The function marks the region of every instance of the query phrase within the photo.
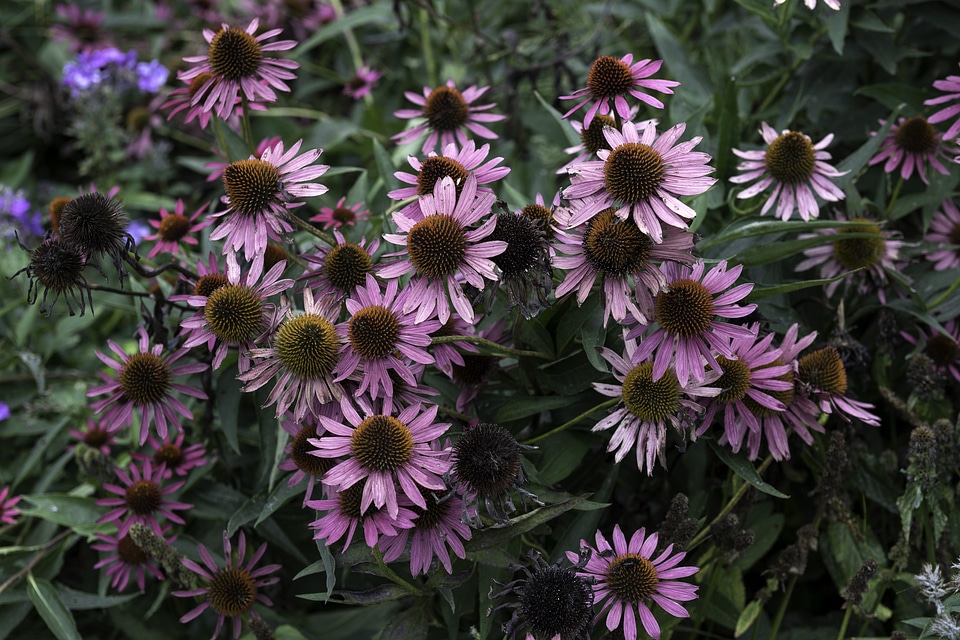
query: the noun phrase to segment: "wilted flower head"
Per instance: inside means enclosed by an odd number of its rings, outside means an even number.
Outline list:
[[[87,301],[93,311],[92,296],[83,273],[85,268],[86,258],[82,250],[76,246],[66,243],[58,235],[45,238],[32,252],[20,243],[21,248],[30,253],[30,263],[12,275],[11,279],[24,272],[29,281],[27,297],[28,304],[35,304],[42,286],[43,294],[40,307],[41,313],[49,315],[57,301],[63,296],[71,316],[75,313],[71,300],[79,309],[80,315],[84,315]],[[52,292],[53,295],[48,307],[47,297]]]
[[[506,608],[514,609],[510,620],[503,625],[503,631],[510,640],[525,629],[527,640],[578,640],[588,637],[592,621],[594,594],[591,580],[577,573],[577,569],[582,569],[590,554],[585,551],[580,562],[569,568],[560,567],[560,561],[552,565],[547,563],[538,552],[531,550],[528,555],[530,559],[529,566],[516,565],[511,568],[521,570],[525,576],[506,584],[502,584],[493,579],[494,584],[502,589],[498,594],[490,590],[490,600],[514,596],[516,601],[508,600],[488,611],[488,615],[495,611]]]

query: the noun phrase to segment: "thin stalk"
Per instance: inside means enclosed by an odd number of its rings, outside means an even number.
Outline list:
[[[241,91],[242,109],[242,116],[241,120],[243,137],[247,144],[250,155],[255,155],[256,151],[256,145],[254,144],[250,122],[250,113],[246,96]]]
[[[424,60],[427,71],[427,76],[430,86],[437,86],[437,73],[436,64],[432,49],[429,30],[430,24],[429,16],[426,10],[422,8],[419,11],[420,33]]]
[[[436,336],[431,339],[431,344],[440,344],[462,342],[466,342],[486,347],[492,351],[506,355],[518,357],[532,357],[550,360],[550,356],[537,351],[515,349],[501,345],[497,343],[478,336],[465,336],[456,335],[452,336]]]
[[[233,159],[226,141],[226,139],[223,133],[219,117],[215,116],[212,119],[219,147],[227,161],[229,163],[233,161]]]
[[[744,482],[734,495],[730,499],[710,524],[703,528],[687,545],[687,551],[692,549],[706,538],[711,527],[725,517],[732,510],[748,491],[752,485],[746,482]],[[758,475],[762,474],[770,465],[773,461],[772,455],[768,455],[761,463],[757,470]]]
[[[893,192],[889,203],[884,212],[883,219],[888,219],[892,212],[893,207],[897,200],[902,186],[904,182],[902,175],[901,175],[898,180]]]
[[[2,584],[0,584],[0,594],[1,594],[31,571],[49,551],[49,550],[74,533],[71,529],[67,529],[56,536],[44,544],[42,550],[41,548],[25,566],[15,573]]]
[[[853,607],[852,606],[848,606],[845,611],[845,614],[836,640],[844,640],[851,615]]]
[[[578,423],[593,413],[611,407],[621,400],[619,398],[612,398],[604,402],[579,415],[573,419],[545,433],[527,440],[522,444],[531,445],[543,440],[551,436],[561,432]]]
[[[707,608],[716,590],[718,579],[718,573],[719,557],[709,562],[710,576],[706,593],[703,599],[699,601],[696,610],[696,614],[693,621],[695,634],[699,632],[700,628],[706,617]]]
[[[373,553],[377,563],[383,575],[413,595],[418,596],[422,596],[422,591],[415,586],[404,580],[399,576],[384,562],[383,557],[378,545],[373,547]]]
[[[776,640],[778,632],[793,592],[798,576],[796,575],[792,575],[782,601],[772,624],[769,640]]]
[[[286,216],[293,224],[302,230],[306,231],[331,246],[337,246],[337,242],[332,236],[318,229],[312,225],[296,216],[296,215],[291,214]]]
[[[926,307],[928,311],[932,310],[948,299],[960,286],[960,278],[958,278],[944,293],[939,296]]]

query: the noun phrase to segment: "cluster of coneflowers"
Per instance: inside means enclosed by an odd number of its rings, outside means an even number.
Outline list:
[[[149,258],[168,253],[176,262],[153,270],[131,258],[126,216],[114,193],[90,192],[55,204],[53,231],[30,255],[30,299],[64,298],[71,310],[93,304],[83,270],[109,256],[122,280],[125,264],[146,277],[172,269],[181,275],[169,305],[184,312],[175,341],[159,343],[142,327],[134,354],[109,341],[113,356],[96,353],[113,374],[89,392],[99,421],[78,435],[90,449],[109,455],[112,438],[131,428],[142,450],[103,487],[117,535],[102,537],[96,548],[110,554],[101,563],[117,589],[163,573],[129,535],[140,524],[165,542],[190,506],[173,497],[185,483],[171,479],[210,462],[201,443],[185,444],[183,422],[194,418],[183,397],[207,400],[207,393],[178,378],[222,369],[235,358],[244,392],[268,389],[267,402],[290,439],[281,468],[292,472],[290,487],[308,480],[302,505],[316,510],[315,538],[341,551],[362,540],[380,565],[407,558],[414,578],[463,558],[474,527],[505,521],[516,509],[511,496],[523,490],[522,447],[509,431],[474,414],[472,403],[500,356],[517,356],[497,318],[505,300],[526,318],[573,293],[580,304],[599,294],[604,320],[623,327],[622,348],[601,350],[613,377],[593,385],[613,409],[592,430],[613,432],[607,447],[618,463],[633,451],[641,471],[665,464],[668,437],[684,441],[715,431],[719,443],[756,460],[764,445],[775,460],[789,459],[791,432],[810,445],[825,413],[878,425],[870,405],[847,397],[847,374],[838,350],[830,345],[804,354],[817,338],[794,325],[782,336],[735,322],[755,311],[740,266],[697,258],[690,223],[698,213],[681,198],[703,194],[714,184],[710,155],[695,150],[701,138],[684,139],[684,122],[660,131],[655,120],[638,121],[630,99],[664,108],[648,91],[671,95],[678,82],[652,78],[662,63],[628,56],[597,58],[567,117],[587,106],[584,120],[574,124],[583,142],[565,168],[569,183],[547,203],[542,196],[517,212],[499,211],[493,185],[511,170],[478,139],[495,140],[493,104],[475,104],[487,87],[459,90],[453,82],[406,96],[417,107],[396,112],[416,123],[395,137],[400,144],[424,140],[420,156],[408,158],[412,171],[394,174],[406,186],[391,192],[393,229],[381,238],[399,250],[382,254],[380,238],[346,239],[348,230],[360,231],[369,212],[343,199],[309,220],[333,229],[332,237],[295,214],[306,198],[326,194],[319,150],[271,138],[245,159],[228,159],[215,168],[226,192],[217,208],[161,210]],[[656,639],[661,633],[652,605],[681,618],[698,588],[681,580],[699,569],[680,565],[685,555],[642,529],[627,536],[618,525],[567,555],[573,568],[533,560],[523,578],[502,587],[514,615],[505,628],[511,634],[525,628],[532,638],[583,636],[596,620],[634,640],[640,627]],[[294,40],[273,40],[279,29],[259,34],[256,19],[246,27],[205,31],[208,54],[191,58],[166,108],[203,128],[228,126],[247,135],[249,111],[266,109],[294,77],[297,63],[268,55],[295,47]],[[816,144],[802,131],[777,132],[763,123],[764,150],[740,151],[739,199],[768,194],[760,212],[809,220],[845,194],[833,181],[844,174],[828,163],[831,134]],[[236,560],[224,535],[225,565],[200,546],[201,563],[183,560],[197,580],[174,595],[206,599],[181,619],[187,623],[209,607],[219,615],[215,635],[229,617],[236,637],[256,601],[270,604],[262,589],[276,581],[279,564],[257,568],[264,544],[245,563],[246,537],[241,533]],[[818,230],[838,238],[808,251],[798,270],[820,265],[824,278],[861,268],[845,280],[881,295],[901,245],[878,222],[857,216],[850,225]],[[930,124],[958,115],[954,104],[926,119],[919,115],[894,124],[873,163],[925,180],[928,166],[940,172],[960,125],[941,135]],[[452,430],[423,376],[431,366],[461,387],[455,413],[467,418],[462,429]],[[942,245],[960,243],[960,213],[946,200],[927,240]],[[222,255],[192,256],[193,235],[216,222],[209,239],[222,242]],[[291,235],[299,229],[324,241],[310,254],[291,251]],[[953,359],[936,362],[957,376],[956,326],[920,339],[954,341]],[[571,605],[549,616],[530,613],[544,608],[543,593],[562,593]],[[955,246],[930,254],[937,270],[960,265]],[[960,80],[952,77],[942,86],[951,101],[960,94]],[[291,262],[303,268],[297,278],[284,277]]]

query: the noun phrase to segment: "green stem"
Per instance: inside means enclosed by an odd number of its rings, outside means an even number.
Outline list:
[[[927,310],[930,311],[944,302],[960,287],[960,278],[958,278],[947,290],[927,306]]]
[[[696,535],[687,545],[687,551],[692,549],[706,538],[711,527],[725,517],[737,504],[746,494],[752,485],[745,481],[713,520]],[[762,474],[770,465],[773,461],[773,457],[769,454],[756,470],[758,475]]]
[[[354,66],[357,71],[364,65],[357,39],[351,28],[343,29],[343,34],[350,52],[352,61]],[[338,19],[344,16],[344,10],[341,0],[331,0],[331,5],[334,9]]]
[[[848,605],[846,609],[844,617],[836,640],[844,640],[853,607]]]
[[[429,16],[426,10],[422,8],[419,11],[420,33],[424,60],[427,70],[427,76],[430,86],[437,86],[437,74],[436,63],[433,55],[429,31],[430,23]]]
[[[377,563],[383,575],[413,595],[421,597],[422,593],[420,589],[399,577],[384,561],[378,545],[373,547],[373,553]]]
[[[527,440],[522,444],[531,445],[543,440],[551,436],[561,432],[578,423],[596,411],[601,411],[614,405],[622,399],[618,397],[606,401],[598,405],[579,415],[573,419],[545,433]]]
[[[896,202],[900,192],[902,186],[904,182],[902,175],[899,178],[897,183],[891,196],[890,202],[884,212],[883,219],[888,219],[892,212],[893,207]]]
[[[212,119],[219,146],[224,156],[228,163],[233,161],[222,130],[219,117],[214,116]]]
[[[318,229],[309,223],[301,219],[292,213],[286,217],[298,227],[323,241],[331,246],[337,246],[336,239],[324,232]]]
[[[792,575],[782,601],[772,624],[769,640],[776,640],[778,632],[793,592],[798,576],[796,575]]]
[[[926,543],[928,550],[928,560],[932,566],[937,566],[936,555],[936,547],[933,529],[933,523],[930,512],[925,503],[922,507],[922,513]]]
[[[441,344],[461,342],[467,342],[486,347],[491,350],[506,355],[521,357],[532,357],[550,360],[550,356],[537,351],[515,349],[501,345],[497,343],[478,336],[469,336],[454,335],[450,336],[436,336],[431,339],[431,344]]]
[[[703,599],[697,602],[696,614],[694,617],[694,628],[695,634],[699,632],[702,624],[705,619],[707,608],[716,590],[717,583],[719,559],[710,562],[710,576],[706,593]]]
[[[243,136],[247,144],[250,155],[256,155],[256,146],[254,143],[250,121],[248,103],[246,96],[241,91],[242,109],[242,115],[241,120]]]

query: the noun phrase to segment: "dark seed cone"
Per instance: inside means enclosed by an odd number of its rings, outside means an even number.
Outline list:
[[[135,243],[132,236],[127,232],[129,221],[120,202],[99,192],[93,192],[78,196],[65,205],[62,210],[59,223],[60,237],[65,244],[73,246],[85,255],[88,261],[105,256],[111,257],[122,285],[125,272],[121,264],[129,251],[136,251]]]
[[[20,247],[31,254],[30,262],[28,266],[16,272],[10,279],[24,272],[29,280],[27,299],[29,304],[35,304],[42,286],[43,292],[40,309],[42,313],[49,316],[55,303],[62,295],[67,304],[70,316],[76,315],[71,301],[79,308],[80,316],[84,315],[87,301],[93,313],[93,304],[88,284],[83,274],[86,260],[82,250],[64,242],[59,236],[49,236],[37,248],[30,252],[21,242]],[[52,292],[53,296],[48,306],[48,295]],[[86,290],[86,302],[83,296]]]
[[[490,591],[490,599],[511,598],[488,611],[487,615],[505,608],[513,609],[512,617],[501,628],[508,639],[516,638],[521,630],[526,630],[527,637],[532,637],[536,640],[551,640],[556,637],[565,640],[575,640],[588,637],[593,615],[594,592],[590,581],[576,574],[575,567],[562,568],[559,562],[549,566],[536,551],[530,551],[530,566],[512,565],[511,569],[522,571],[525,576],[506,584],[493,580],[494,585],[502,589],[498,592]]]
[[[539,220],[511,213],[499,213],[494,231],[487,239],[507,242],[507,248],[502,254],[490,258],[501,270],[501,279],[491,288],[494,295],[501,284],[505,289],[511,306],[519,307],[525,317],[530,318],[549,305],[548,296],[553,287],[551,262],[548,239],[543,225]]]

